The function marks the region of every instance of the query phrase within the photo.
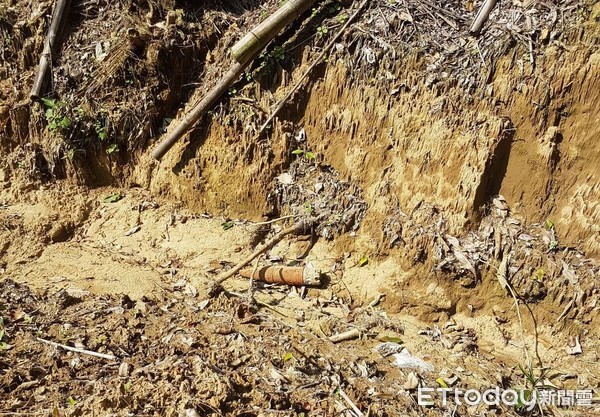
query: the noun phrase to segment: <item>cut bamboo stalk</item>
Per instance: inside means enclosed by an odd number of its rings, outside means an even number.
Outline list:
[[[483,26],[487,20],[497,1],[498,0],[485,0],[485,1],[479,10],[475,19],[470,29],[470,33],[474,35],[479,35]]]
[[[249,32],[239,41],[232,47],[232,56],[237,62],[242,63],[246,62],[259,51],[263,49],[281,30],[309,8],[316,0],[288,0],[274,13]]]
[[[156,146],[152,153],[157,160],[160,160],[179,139],[189,131],[193,126],[206,112],[229,88],[241,75],[250,62],[249,60],[247,63],[235,63],[220,81],[204,96],[202,100],[191,109],[184,117],[177,127],[168,133],[166,137]]]
[[[205,95],[203,99],[190,110],[176,128],[171,131],[154,149],[152,153],[155,159],[160,160],[182,136],[186,134],[203,115],[228,89],[240,76],[254,58],[278,32],[308,8],[316,0],[289,0],[286,4],[245,36],[232,49],[232,55],[236,61],[231,68],[219,82]]]
[[[30,100],[38,100],[44,94],[52,61],[52,56],[56,54],[58,49],[58,39],[66,22],[69,8],[70,0],[58,0],[55,6],[52,19],[44,45],[43,51],[41,55],[35,78],[30,95]]]
[[[359,329],[354,328],[348,331],[330,336],[329,340],[334,343],[338,343],[344,341],[355,339],[360,337],[361,334]]]
[[[251,268],[242,269],[239,273],[241,276],[268,283],[283,284],[294,286],[309,286],[320,285],[320,274],[311,263],[307,263],[305,267],[271,266],[264,267],[259,269]]]

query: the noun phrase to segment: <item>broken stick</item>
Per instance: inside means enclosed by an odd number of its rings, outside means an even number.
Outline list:
[[[263,124],[259,130],[256,136],[260,135],[270,124],[282,109],[286,103],[299,88],[304,80],[311,72],[322,60],[348,27],[354,20],[362,10],[368,2],[368,0],[364,0],[362,4],[358,8],[329,42],[315,60],[300,78],[296,84],[279,102],[275,109]]]
[[[51,341],[47,340],[37,337],[36,339],[41,342],[49,345],[69,351],[87,355],[96,357],[109,360],[114,360],[116,359],[114,355],[104,354],[88,350],[73,347],[61,344]]]
[[[57,52],[58,42],[58,38],[66,21],[68,13],[70,0],[58,0],[54,10],[52,19],[44,45],[43,51],[40,57],[39,63],[35,79],[30,95],[30,100],[37,100],[43,96],[52,60],[52,55]]]

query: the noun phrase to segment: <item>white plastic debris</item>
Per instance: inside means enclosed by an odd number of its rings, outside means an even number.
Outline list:
[[[434,366],[410,354],[410,353],[405,347],[401,352],[393,354],[392,356],[394,359],[393,364],[402,369],[407,369],[416,370],[422,372],[430,372],[434,371]]]
[[[292,175],[286,172],[287,173],[283,173],[276,177],[276,178],[281,184],[288,185],[293,184],[294,181]]]

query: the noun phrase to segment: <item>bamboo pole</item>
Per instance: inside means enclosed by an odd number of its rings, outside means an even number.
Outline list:
[[[478,35],[483,27],[495,5],[498,0],[485,0],[484,4],[480,8],[476,17],[470,29],[470,33],[474,35]]]
[[[152,153],[157,160],[161,159],[178,140],[190,130],[193,126],[204,114],[226,91],[240,76],[254,58],[278,33],[282,29],[313,4],[315,0],[288,0],[281,8],[251,31],[232,48],[232,55],[236,61],[231,68],[219,82],[208,92],[204,98],[187,113],[177,127],[170,132],[155,148]]]
[[[41,55],[34,83],[30,95],[30,100],[37,100],[43,95],[48,79],[48,75],[51,65],[52,59],[52,55],[57,53],[58,45],[58,39],[66,21],[69,9],[70,0],[57,0],[54,10],[52,19],[44,45],[44,49]]]
[[[156,146],[152,153],[157,160],[160,160],[170,149],[204,114],[228,89],[241,75],[250,62],[249,60],[245,63],[236,62],[220,81],[204,96],[202,100],[191,109],[184,117],[177,127],[168,133],[166,137]]]
[[[316,0],[287,0],[278,10],[245,35],[245,36],[232,47],[232,57],[237,61],[241,63],[245,62],[257,52],[261,50],[286,26],[310,7]]]

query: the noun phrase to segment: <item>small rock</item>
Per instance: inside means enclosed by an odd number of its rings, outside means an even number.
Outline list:
[[[122,362],[120,366],[119,365],[118,375],[121,377],[128,377],[130,373],[131,367],[127,362]]]
[[[407,390],[413,390],[417,388],[419,384],[419,379],[416,373],[414,372],[410,372],[407,377],[407,379],[403,385],[403,388]]]

